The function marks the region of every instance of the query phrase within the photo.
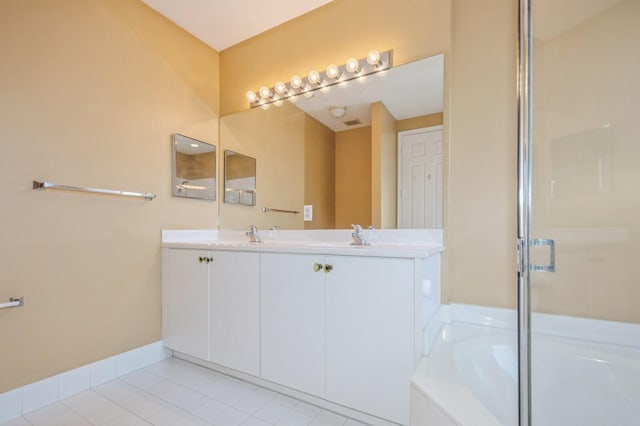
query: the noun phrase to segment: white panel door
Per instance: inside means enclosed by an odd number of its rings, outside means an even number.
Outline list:
[[[259,377],[260,333],[260,280],[259,273],[260,257],[259,253],[239,252],[211,251],[209,257],[213,260],[209,263],[210,273],[209,277],[210,293],[210,360],[221,365]]]
[[[165,324],[168,328],[166,332],[168,345],[171,349],[202,359],[208,359],[209,318],[208,320],[209,304],[208,263],[200,261],[200,258],[209,256],[207,251],[198,250],[169,249],[168,258],[167,300],[165,305],[168,309],[168,318]]]
[[[439,126],[435,128],[426,128],[403,132],[398,135],[398,147],[399,151],[398,160],[398,228],[442,228],[443,178],[443,163],[442,128]]]
[[[261,377],[265,379],[321,397],[325,394],[325,274],[322,270],[314,271],[314,264],[325,264],[323,256],[311,255],[262,253],[261,261]]]
[[[327,258],[333,269],[327,276],[326,290],[327,294],[327,336],[326,345],[327,395],[328,400],[403,424],[409,424],[410,382],[414,367],[414,262],[410,259],[384,259],[369,257],[344,256]]]

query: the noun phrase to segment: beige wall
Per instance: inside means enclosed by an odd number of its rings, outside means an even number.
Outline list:
[[[281,108],[271,108],[265,111],[260,108],[236,114],[230,114],[220,119],[220,134],[221,156],[225,150],[231,150],[256,158],[256,206],[249,206],[237,204],[220,203],[219,222],[221,229],[246,229],[248,225],[255,225],[260,229],[267,229],[275,226],[285,229],[300,229],[304,228],[303,215],[272,212],[262,213],[261,209],[265,207],[288,210],[302,211],[304,202],[305,138],[305,113],[287,102]],[[222,168],[221,181],[225,172]]]
[[[288,79],[295,74],[305,75],[312,69],[323,69],[330,63],[342,64],[351,56],[364,57],[370,49],[375,48],[381,51],[392,49],[396,66],[447,51],[450,41],[450,0],[335,0],[327,5],[221,52],[221,115],[249,108],[244,94],[249,90],[255,90],[264,85],[271,86],[278,80]]]
[[[396,127],[398,132],[405,131],[434,126],[443,125],[443,113],[436,113],[434,114],[426,115],[409,119],[399,120],[396,123]]]
[[[516,116],[516,58],[517,2],[506,0],[454,0],[452,12],[452,58],[445,63],[451,99],[445,107],[445,140],[448,132],[449,146],[445,154],[448,169],[446,191],[448,211],[445,215],[445,241],[448,263],[449,300],[457,302],[507,307],[516,307],[516,273],[515,268],[517,161]]]
[[[534,85],[535,89],[534,170],[534,232],[537,237],[556,238],[557,271],[553,274],[533,274],[532,307],[538,311],[621,321],[640,322],[640,285],[634,266],[640,254],[640,132],[637,121],[637,100],[640,96],[638,43],[640,39],[640,1],[626,0],[550,38],[536,39]],[[545,34],[544,22],[535,22],[535,27]]]
[[[40,1],[6,0],[0,2],[0,94],[0,187],[2,236],[0,240],[0,302],[19,295],[25,298],[25,307],[0,311],[0,393],[50,376],[160,339],[161,314],[160,231],[164,228],[210,228],[216,226],[216,202],[172,198],[172,133],[177,132],[217,145],[218,91],[218,54],[137,1],[63,0]],[[42,192],[30,189],[34,179],[70,184],[156,193],[155,201],[49,190]]]
[[[335,133],[335,225],[337,229],[351,228],[351,224],[359,223],[366,228],[372,224],[372,190],[371,179],[372,175],[371,126],[367,126]]]
[[[305,114],[305,139],[304,204],[313,206],[313,220],[304,222],[305,229],[331,229],[335,227],[335,133],[315,119]]]
[[[377,102],[372,105],[372,132],[372,210],[372,225],[377,228],[388,229],[396,228],[397,224],[397,138],[396,121],[382,102]]]

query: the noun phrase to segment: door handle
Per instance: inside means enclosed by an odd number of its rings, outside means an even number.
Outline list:
[[[529,244],[529,247],[536,247],[549,246],[550,251],[549,264],[545,265],[531,264],[526,265],[524,257],[525,247],[527,240],[523,239],[519,239],[520,244],[519,251],[520,262],[519,263],[521,272],[528,270],[532,272],[555,272],[555,240],[551,239],[534,239],[528,240]]]

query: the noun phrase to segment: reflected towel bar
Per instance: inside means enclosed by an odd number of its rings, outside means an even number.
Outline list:
[[[84,187],[74,186],[45,182],[33,181],[33,189],[44,190],[48,188],[75,191],[105,194],[110,195],[114,195],[134,197],[144,198],[145,200],[152,201],[157,195],[150,193],[142,193],[114,190]]]
[[[11,297],[9,302],[1,303],[0,304],[0,309],[18,307],[24,306],[24,299],[23,297],[15,298]]]
[[[264,207],[262,209],[262,213],[271,212],[290,213],[293,214],[299,214],[299,211],[287,210],[279,209]]]

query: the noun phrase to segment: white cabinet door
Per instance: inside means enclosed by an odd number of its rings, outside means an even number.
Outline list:
[[[165,325],[168,329],[163,331],[166,337],[165,344],[172,349],[202,359],[208,359],[209,290],[208,281],[208,264],[199,260],[207,256],[207,252],[199,250],[169,249],[166,260],[168,265],[165,270],[168,276],[165,282],[166,287],[164,306],[168,310]]]
[[[409,259],[396,259],[346,256],[328,258],[328,263],[333,266],[331,273],[327,274],[326,293],[327,324],[326,345],[327,399],[331,401],[388,419],[403,424],[409,424],[410,381],[414,365],[414,261]]]
[[[260,282],[259,273],[260,257],[259,253],[241,252],[210,251],[208,256],[213,260],[209,263],[210,305],[210,360],[221,365],[259,377],[260,331]]]
[[[314,263],[324,264],[324,256],[312,255],[262,253],[261,258],[261,372],[262,378],[324,398],[325,387],[325,271],[314,272]]]

